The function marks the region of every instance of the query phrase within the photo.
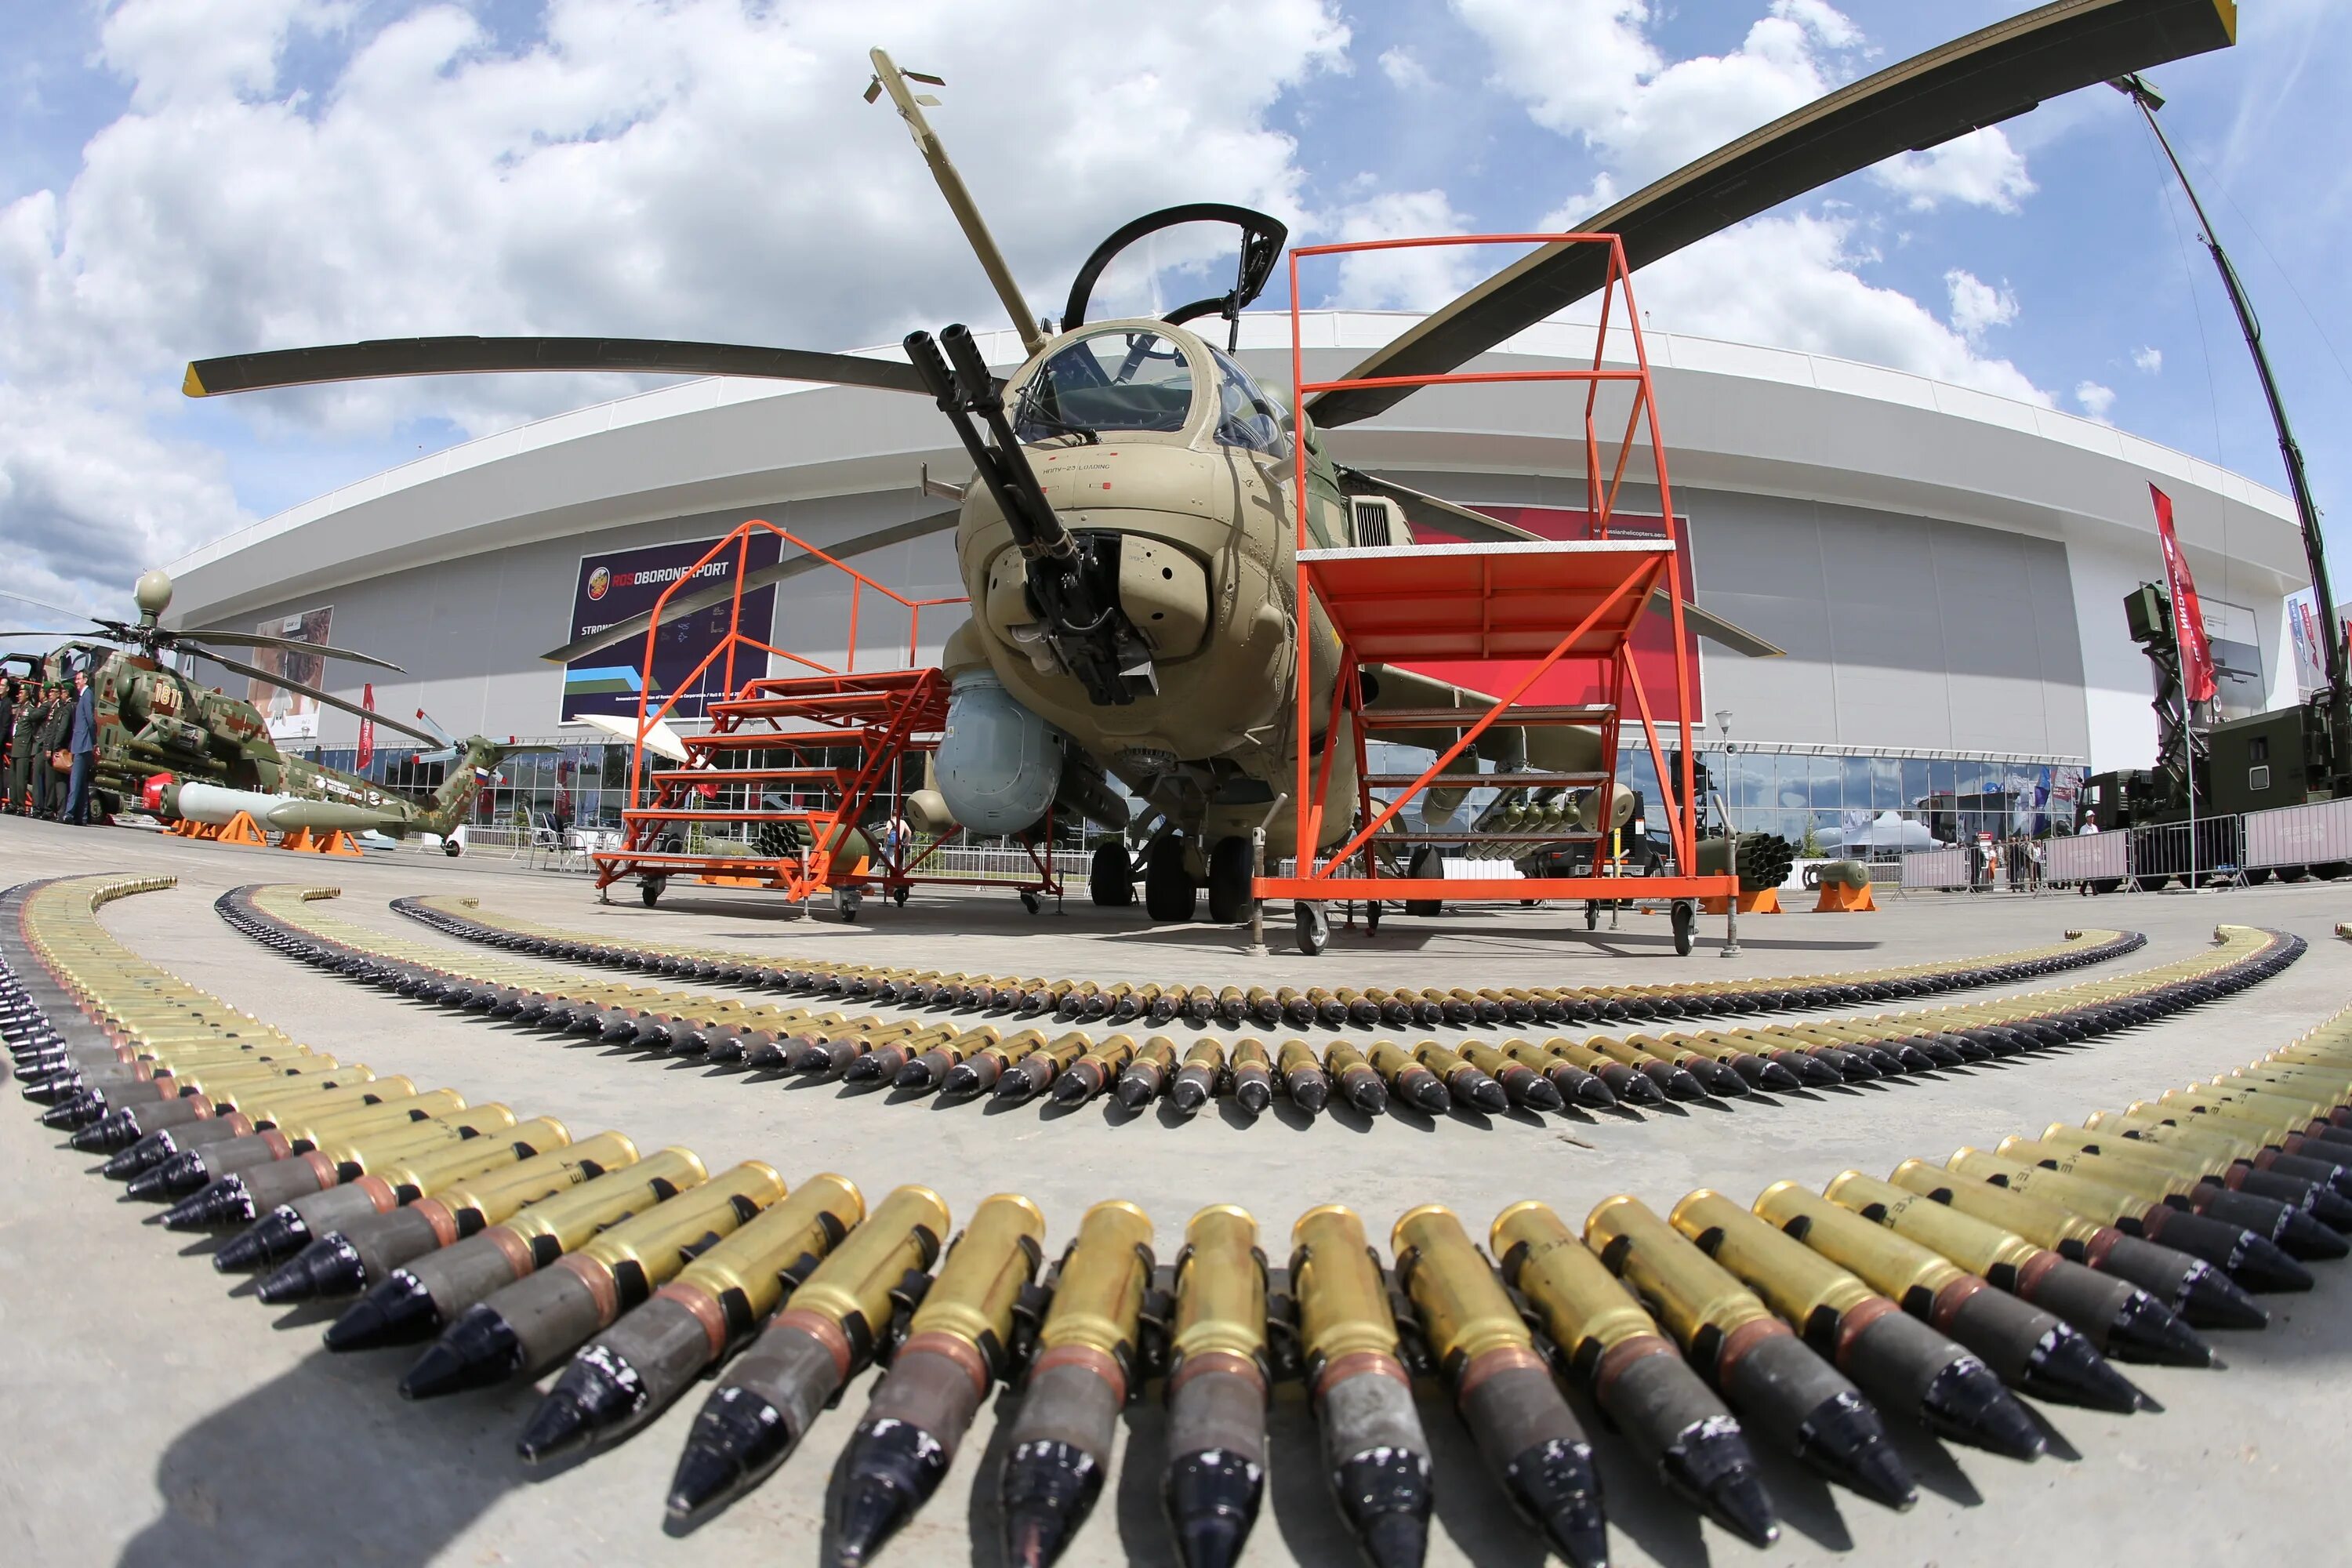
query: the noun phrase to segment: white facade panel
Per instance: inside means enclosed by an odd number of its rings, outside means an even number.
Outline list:
[[[1742,742],[2076,755],[2096,769],[2146,765],[2155,744],[2147,663],[2123,632],[2121,599],[2158,565],[2147,487],[2152,479],[2174,496],[2186,552],[2207,593],[2244,609],[2273,703],[2294,695],[2281,599],[2303,580],[2299,539],[2284,498],[2242,477],[2089,420],[1904,373],[1812,354],[1649,331],[1678,512],[1691,519],[1700,603],[1787,647],[1788,658],[1756,662],[1705,648],[1706,710],[1730,709]],[[562,674],[535,657],[565,639],[577,559],[584,552],[716,534],[745,515],[764,515],[826,543],[939,509],[914,489],[919,467],[961,479],[966,462],[928,400],[872,391],[704,379],[560,416],[373,475],[174,562],[180,624],[228,626],[332,602],[338,641],[401,660],[412,672],[375,682],[382,711],[423,705],[449,728],[525,735],[552,729]],[[1330,433],[1339,458],[1469,503],[1582,506],[1580,395],[1557,384],[1520,384],[1431,389],[1376,418]],[[1392,312],[1307,312],[1308,376],[1335,376],[1413,320]],[[845,640],[845,595],[820,574],[786,585],[778,636],[820,658]],[[914,597],[961,593],[949,537],[863,558],[859,564]],[[1591,361],[1593,328],[1555,321],[1528,330],[1478,368],[1542,368]],[[1244,355],[1273,382],[1290,382],[1287,314],[1244,318]],[[982,334],[982,353],[1003,364],[1018,354],[1010,333]],[[322,740],[348,744],[351,721],[329,713]],[[923,626],[927,652],[951,628],[942,615]],[[1612,331],[1612,360],[1630,355],[1630,332]],[[1654,488],[1623,504],[1654,510]],[[863,636],[889,640],[877,617]]]

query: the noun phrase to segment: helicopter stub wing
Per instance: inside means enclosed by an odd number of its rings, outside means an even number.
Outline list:
[[[731,600],[739,592],[746,595],[832,563],[825,557],[837,561],[952,529],[960,517],[960,510],[950,510],[930,514],[860,536],[826,549],[823,556],[808,551],[745,574],[740,585],[728,584],[674,599],[662,611],[665,622]],[[654,623],[652,612],[600,629],[541,656],[546,662],[565,663],[634,637],[642,637]]]
[[[1396,501],[1416,531],[1424,528],[1472,542],[1546,542],[1546,537],[1444,499],[1358,469],[1340,467],[1341,480],[1354,491],[1371,491]],[[1784,657],[1786,651],[1732,622],[1685,600],[1683,605],[1685,626],[1695,634],[1736,653],[1753,658]],[[1661,614],[1671,613],[1671,599],[1662,586],[1653,592],[1649,607]]]
[[[190,363],[182,387],[188,397],[364,379],[442,374],[539,372],[584,372],[740,377],[843,384],[915,394],[927,393],[913,366],[903,361],[788,349],[679,341],[612,338],[493,337],[457,336],[387,340],[226,356]]]
[[[2233,0],[2060,0],[1908,58],[1818,100],[1668,174],[1583,222],[1576,232],[1617,234],[1630,268],[1639,268],[1830,182],[1908,151],[1921,151],[2026,111],[2051,98],[2235,41]],[[1444,374],[1603,288],[1609,254],[1597,245],[1557,244],[1539,247],[1430,316],[1346,373],[1348,379]],[[1354,387],[1316,395],[1306,405],[1317,425],[1335,427],[1381,413],[1411,394],[1412,387]]]

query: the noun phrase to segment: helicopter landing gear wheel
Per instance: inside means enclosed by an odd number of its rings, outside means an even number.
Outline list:
[[[641,879],[639,891],[642,902],[648,909],[656,907],[665,889],[667,879],[664,877],[647,877]]]
[[[1124,841],[1111,841],[1097,846],[1094,852],[1088,878],[1088,888],[1091,902],[1097,907],[1128,907],[1135,900],[1132,865]]]
[[[1407,876],[1415,879],[1443,877],[1442,858],[1434,847],[1424,845],[1414,849],[1408,864]],[[1442,912],[1443,901],[1438,900],[1404,900],[1404,910],[1409,915],[1419,917],[1434,917]]]
[[[1018,896],[1026,912],[1034,916],[1040,912],[1042,905],[1036,894],[1033,890],[1023,889]]]
[[[1147,853],[1145,900],[1146,912],[1156,924],[1188,921],[1194,919],[1198,888],[1186,866],[1184,839],[1172,833],[1153,840]]]
[[[1600,921],[1601,905],[1598,900],[1590,900],[1585,902],[1584,914],[1585,928],[1589,931],[1597,930]]]
[[[1696,923],[1696,907],[1690,900],[1677,900],[1673,902],[1671,909],[1671,921],[1675,947],[1678,955],[1689,955],[1693,946],[1693,934]]]
[[[1310,956],[1318,956],[1327,949],[1329,939],[1329,926],[1328,915],[1321,903],[1300,900],[1293,906],[1297,945],[1302,952]]]
[[[1212,849],[1208,866],[1208,900],[1210,921],[1219,924],[1234,924],[1248,918],[1252,891],[1252,847],[1250,841],[1235,835],[1220,839]]]

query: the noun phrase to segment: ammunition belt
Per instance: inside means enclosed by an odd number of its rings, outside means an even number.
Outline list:
[[[132,953],[98,925],[97,910],[108,900],[173,885],[171,880],[81,877],[0,892],[0,1039],[21,1058],[87,1019],[137,1020],[150,1000],[163,995],[170,1015],[193,1026],[231,1016],[216,999]],[[2100,1007],[2176,1012],[2276,973],[2303,952],[2303,940],[2241,926],[2221,926],[2213,952],[2105,983],[2005,1000],[2016,1021],[2100,1020]],[[351,940],[370,935],[305,907],[328,889],[251,889],[224,897],[220,906],[236,924],[296,957],[363,973],[371,960]],[[2291,1077],[2294,1088],[2262,1094],[2269,1107],[2319,1107],[2311,1126],[2352,1124],[2352,1007],[2252,1066]],[[1299,1377],[1298,1305],[1287,1269],[1270,1269],[1265,1339],[1275,1376]],[[1143,1316],[1133,1364],[1136,1384],[1169,1376],[1169,1295],[1174,1269],[1159,1269]],[[1410,1372],[1444,1373],[1408,1289],[1389,1295],[1400,1313],[1400,1360]],[[1988,1008],[1940,1008],[1880,1022],[1915,1040],[1946,1012],[1984,1016]],[[2262,1131],[2243,1131],[2266,1116],[2301,1122],[2305,1113],[2273,1110],[2240,1121],[2212,1121],[2254,1147]],[[1966,1271],[1944,1294],[2002,1292]],[[2343,1064],[2340,1084],[2309,1089],[2324,1076],[2314,1063]],[[502,984],[556,972],[499,965]],[[1023,1311],[1034,1322],[1050,1300],[1048,1285]],[[1283,1455],[1304,1470],[1316,1463],[1305,1455]],[[1512,1352],[1512,1369],[1541,1363]],[[2231,1089],[2242,1081],[2220,1076],[2212,1083]],[[695,1000],[648,992],[685,1007]],[[903,1313],[888,1338],[907,1333]],[[1466,1420],[1478,1417],[1463,1400]]]
[[[469,960],[461,949],[389,935],[341,919],[316,907],[337,889],[255,884],[221,896],[215,907],[232,925],[280,952],[355,980],[494,1021],[533,997],[572,1001],[565,1027],[601,1028],[614,1044],[634,1037],[649,1049],[735,1060],[746,1031],[849,1040],[891,1026],[876,1015],[812,1024],[806,1009],[599,981],[526,960],[486,953]],[[1747,1053],[1783,1053],[1822,1065],[1845,1080],[1914,1073],[2074,1044],[2221,998],[2267,978],[2301,956],[2304,939],[2250,927],[2221,926],[2206,953],[2129,973],[1979,1003],[1839,1020],[1833,1030],[1814,1025],[1766,1026],[1719,1041]],[[1573,1062],[1581,1047],[1612,1048],[1678,1098],[1695,1098],[1708,1086],[1673,1078],[1677,1036],[1660,1041],[1638,1035],[1630,1040],[1559,1040]],[[860,1000],[843,979],[763,968],[754,975],[824,1002]],[[1480,1073],[1447,1083],[1459,1103],[1475,1109]],[[1018,1005],[999,1007],[1010,1018],[1046,1012],[1046,1001],[1025,993]],[[925,1048],[994,1043],[961,1029]],[[1729,1073],[1704,1068],[1727,1093],[1750,1092]],[[739,970],[709,977],[743,984],[748,975]],[[1231,1093],[1230,1074],[1217,1087]]]
[[[131,953],[100,926],[95,910],[110,900],[172,886],[172,879],[90,878],[29,885],[0,895],[0,1037],[20,1058],[81,1020],[132,1018],[148,1001],[162,995],[173,1014],[193,1024],[231,1016],[215,999]],[[2249,984],[2293,962],[2305,945],[2299,938],[2240,927],[2221,927],[2213,952],[2095,987],[2078,986],[2011,1003],[2040,1002],[2039,1020],[2094,1018],[2097,1008],[2128,999],[2163,1012],[2198,1004]],[[2245,1130],[2273,1115],[2292,1125],[2342,1126],[2352,1123],[2352,1008],[2253,1064],[2253,1071],[2293,1079],[2293,1087],[2262,1093],[2269,1110],[2210,1123],[2255,1148],[2263,1135]],[[336,965],[374,963],[312,915],[305,929],[286,918],[324,889],[268,889],[226,897],[223,911],[242,927],[301,958]],[[1266,1330],[1271,1371],[1279,1377],[1301,1375],[1295,1280],[1279,1268],[1270,1271]],[[1167,1328],[1173,1269],[1161,1268],[1143,1315],[1134,1366],[1135,1382],[1163,1378],[1171,1372]],[[1399,1306],[1399,1353],[1406,1369],[1425,1373],[1446,1373],[1423,1334],[1409,1291],[1401,1289],[1390,1299]],[[2004,1294],[1987,1281],[1966,1272],[1941,1293]],[[1912,1016],[1899,1026],[1917,1032],[1946,1009]],[[1051,1297],[1042,1291],[1023,1309],[1033,1322]],[[1514,1351],[1510,1367],[1542,1364]],[[365,936],[359,929],[334,922],[337,932]],[[2225,1076],[2212,1082],[2228,1089],[2243,1081]],[[2333,1071],[2339,1081],[2312,1089]],[[905,1333],[904,1312],[890,1335]],[[1465,1417],[1477,1418],[1465,1400]]]
[[[1387,1027],[1432,1027],[1467,1024],[1565,1025],[1702,1018],[1895,1001],[2035,979],[2120,957],[2146,945],[2139,932],[2095,930],[2072,932],[2061,942],[1963,960],[1816,975],[1648,985],[1513,988],[1508,994],[1462,999],[1423,992],[1415,1002],[1381,1008]],[[962,1005],[948,973],[880,969],[851,963],[811,961],[788,963],[742,951],[671,944],[644,948],[615,944],[594,935],[481,910],[471,897],[446,895],[394,900],[394,910],[453,936],[524,955],[761,988],[886,1000],[903,1007],[949,1009]],[[1245,1020],[1228,1007],[1220,1017],[1216,987],[1162,987],[1134,1015],[1162,1023],[1180,1016],[1237,1026]],[[1302,1003],[1274,1012],[1270,997],[1247,1018],[1262,1026],[1345,1026]],[[1064,979],[1026,983],[1029,991],[1059,1003],[1074,993],[1108,994],[1106,984]]]

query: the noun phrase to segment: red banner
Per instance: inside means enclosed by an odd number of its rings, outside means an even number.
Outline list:
[[[2150,488],[2157,518],[2175,626],[2176,638],[2186,697],[2191,703],[2211,700],[2217,689],[2215,670],[2195,585],[2174,531],[2172,503],[2166,494],[2151,483]]]
[[[362,716],[359,724],[356,757],[356,770],[362,773],[371,765],[375,751],[374,725],[372,718]],[[372,682],[363,687],[362,706],[367,714],[373,714],[375,709]]]

